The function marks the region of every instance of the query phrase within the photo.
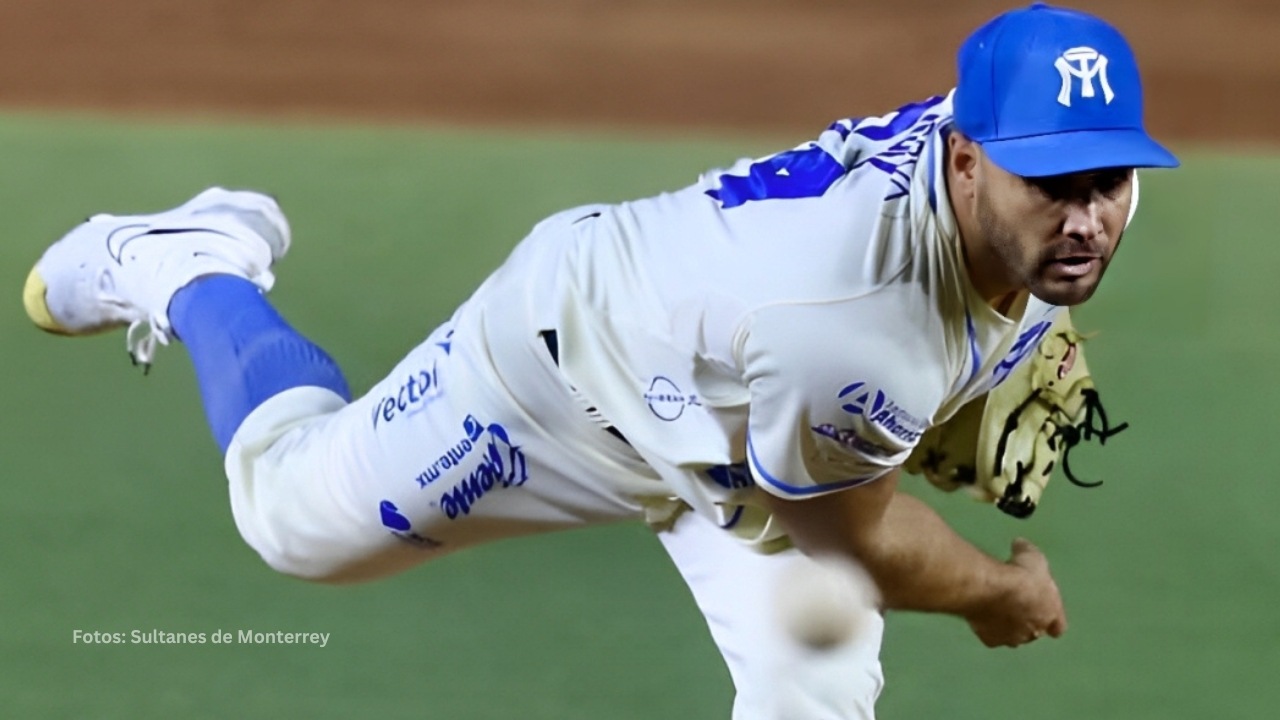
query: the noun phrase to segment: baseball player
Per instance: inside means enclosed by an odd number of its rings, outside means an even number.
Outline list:
[[[855,641],[811,662],[781,667],[767,600],[777,568],[798,554],[834,553],[858,560],[875,579],[885,608],[950,613],[965,619],[984,644],[1016,646],[1066,629],[1062,602],[1043,555],[1030,543],[1017,541],[1007,562],[987,556],[951,531],[927,506],[896,490],[900,471],[927,432],[996,388],[1032,356],[1065,310],[1093,294],[1137,205],[1136,167],[1176,167],[1177,159],[1145,134],[1139,70],[1122,34],[1097,17],[1038,4],[1001,15],[977,30],[960,49],[956,90],[877,117],[842,120],[795,149],[706,174],[690,187],[637,201],[572,208],[541,221],[464,304],[381,381],[354,400],[335,361],[288,325],[263,296],[292,238],[277,202],[259,193],[210,188],[179,207],[152,215],[96,215],[51,245],[30,274],[24,294],[27,313],[45,331],[74,336],[124,325],[135,362],[150,364],[158,345],[181,339],[193,359],[209,424],[225,458],[232,512],[241,535],[270,566],[288,575],[342,584],[380,578],[473,545],[507,537],[630,519],[650,522],[692,591],[736,684],[735,720],[775,717],[871,718],[881,685],[879,615]]]

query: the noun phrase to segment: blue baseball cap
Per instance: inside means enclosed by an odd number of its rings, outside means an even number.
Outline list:
[[[1020,176],[1037,177],[1117,167],[1178,167],[1177,157],[1153,140],[1144,130],[1142,88],[1138,67],[1132,50],[1119,31],[1101,19],[1082,12],[1037,3],[1029,7],[1003,13],[976,30],[963,44],[958,54],[958,81],[954,99],[954,127],[981,145],[987,155],[1001,168]]]

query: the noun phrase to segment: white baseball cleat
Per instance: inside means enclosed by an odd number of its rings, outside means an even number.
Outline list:
[[[198,277],[213,274],[230,274],[246,278],[266,291],[275,283],[270,266],[286,254],[291,240],[288,222],[274,199],[261,193],[209,188],[177,208],[150,215],[95,215],[50,246],[32,270],[24,286],[23,299],[28,316],[41,330],[64,335],[87,335],[127,326],[126,345],[135,363],[150,365],[157,343],[166,344],[173,338],[167,310],[174,293]]]

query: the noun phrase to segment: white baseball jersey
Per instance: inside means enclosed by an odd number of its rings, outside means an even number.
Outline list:
[[[805,498],[869,482],[904,462],[923,432],[999,382],[1038,344],[1059,309],[1031,297],[1004,316],[992,309],[969,284],[945,187],[943,157],[952,114],[950,97],[936,97],[881,117],[837,122],[811,144],[705,176],[689,188],[643,200],[584,209],[568,252],[558,324],[560,364],[572,383],[671,485],[675,495],[746,539],[764,542],[779,536],[764,512],[749,501],[753,485],[785,498]]]

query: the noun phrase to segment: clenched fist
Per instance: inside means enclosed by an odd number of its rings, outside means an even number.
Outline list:
[[[991,601],[969,613],[965,618],[976,635],[988,647],[1016,647],[1033,641],[1045,635],[1057,638],[1065,632],[1067,625],[1064,607],[1058,587],[1051,575],[1047,559],[1035,545],[1024,539],[1016,539],[1012,544],[1012,553],[1007,563],[1013,575],[1007,591],[999,594]]]

